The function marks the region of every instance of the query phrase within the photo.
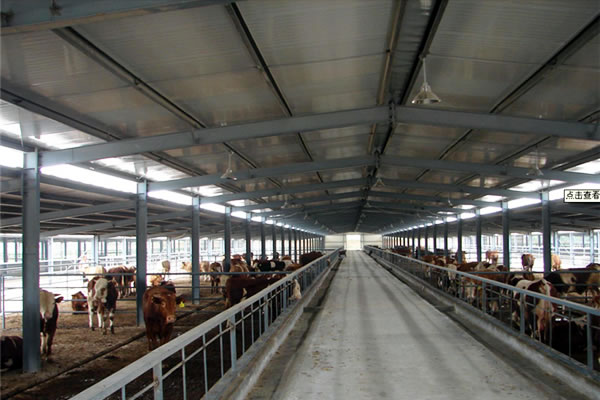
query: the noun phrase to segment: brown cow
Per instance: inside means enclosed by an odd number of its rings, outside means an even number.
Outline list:
[[[146,335],[148,339],[149,350],[151,351],[169,341],[172,333],[174,323],[176,319],[175,312],[178,300],[173,286],[173,289],[161,286],[157,286],[148,289],[143,296],[143,314],[146,327]]]
[[[306,265],[315,260],[323,256],[324,255],[320,252],[315,251],[311,252],[300,255],[299,262],[302,266]]]
[[[125,297],[126,293],[125,278],[125,274],[131,273],[127,267],[121,265],[121,266],[114,267],[108,270],[106,277],[106,279],[110,280],[114,280],[118,289],[119,294],[121,298]]]
[[[209,265],[209,270],[212,274],[210,275],[211,289],[211,293],[217,293],[218,291],[218,287],[220,283],[220,275],[216,274],[222,272],[222,266],[219,262],[214,262]]]
[[[2,336],[0,339],[0,372],[4,372],[13,369],[19,369],[22,367],[23,353],[23,339],[18,336]]]
[[[73,311],[78,312],[87,312],[88,308],[87,297],[80,291],[72,295],[71,306]]]
[[[60,303],[63,299],[63,297],[52,293],[42,289],[40,289],[40,331],[42,335],[41,346],[41,354],[49,357],[51,354],[51,349],[57,326],[57,322],[59,314],[57,303]]]
[[[561,260],[559,256],[560,255],[552,254],[551,257],[551,268],[553,271],[562,269],[561,268]]]
[[[523,270],[530,271],[532,271],[533,266],[535,261],[535,257],[531,254],[522,254],[521,258]]]
[[[164,280],[163,276],[161,275],[151,275],[149,276],[150,282],[150,286],[159,286]]]
[[[114,326],[113,322],[116,309],[116,305],[118,294],[114,281],[103,278],[96,277],[88,282],[88,306],[89,326],[92,331],[94,330],[93,321],[93,315],[95,311],[97,313],[98,325],[104,335],[107,333],[106,319],[110,319],[110,330],[113,335],[114,333]]]
[[[498,251],[488,250],[487,250],[485,254],[486,256],[486,261],[488,261],[493,264],[497,264],[499,258],[499,254]]]
[[[189,261],[185,262],[182,262],[182,266],[181,268],[185,271],[189,273],[193,272],[192,271],[192,263]]]
[[[226,281],[224,294],[225,300],[225,307],[226,309],[240,302],[244,297],[248,298],[264,289],[265,288],[285,276],[285,275],[278,274],[274,276],[259,276],[255,278],[244,277],[240,275],[232,276]]]

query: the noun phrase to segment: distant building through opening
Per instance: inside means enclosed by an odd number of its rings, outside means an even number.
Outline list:
[[[362,235],[358,234],[348,234],[347,236],[346,234],[346,239],[345,248],[348,250],[361,250],[362,248]]]

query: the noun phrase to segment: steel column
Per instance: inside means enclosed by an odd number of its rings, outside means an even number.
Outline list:
[[[38,152],[24,153],[23,183],[22,187],[23,193],[23,230],[22,237],[23,247],[22,268],[23,302],[22,306],[23,312],[22,320],[23,338],[23,372],[36,372],[41,368],[40,345],[40,309],[39,276],[40,204],[40,171],[38,167]]]
[[[434,220],[433,227],[433,251],[434,255],[436,255],[437,243],[437,238],[438,234],[437,229],[437,225]]]
[[[289,251],[288,255],[293,259],[292,245],[292,232],[291,228],[288,228],[288,243]]]
[[[265,228],[265,218],[261,217],[260,227],[261,241],[261,255],[260,259],[262,260],[266,260],[266,249]]]
[[[424,231],[424,255],[427,255],[429,247],[428,245],[429,233],[429,227],[426,225],[425,224]]]
[[[294,228],[293,232],[294,242],[294,260],[297,264],[298,260],[298,237],[297,232]]]
[[[247,212],[246,216],[245,225],[246,257],[246,261],[249,266],[253,265],[252,264],[251,243],[251,232],[250,228],[251,222],[251,214]]]
[[[593,229],[589,231],[589,236],[590,256],[590,263],[594,263],[595,261],[595,237]]]
[[[412,255],[415,255],[415,232],[416,234],[415,229],[412,229],[411,232],[411,239]]]
[[[3,245],[3,260],[6,264],[8,261],[8,243],[6,238],[4,238],[2,239]]]
[[[227,206],[225,207],[224,218],[224,262],[227,266],[226,272],[230,272],[231,252],[231,217],[232,207]]]
[[[551,258],[551,223],[549,194],[546,190],[540,193],[542,205],[542,241],[543,249],[544,275],[548,275],[551,271],[551,267],[552,263]],[[572,253],[572,247],[571,250]]]
[[[286,256],[285,247],[285,231],[283,226],[282,225],[280,230],[281,238],[281,256],[282,258],[285,254]]]
[[[448,236],[449,228],[447,219],[445,219],[444,224],[444,253],[445,257],[448,257],[449,255],[448,242]]]
[[[502,214],[503,248],[503,263],[506,268],[510,271],[510,238],[509,213],[508,202],[504,201],[502,203]]]
[[[418,241],[417,242],[417,259],[420,259],[422,255],[421,250],[421,227],[417,228]]]
[[[466,260],[463,260],[462,250],[463,226],[463,221],[460,215],[457,215],[457,250],[456,259],[459,264],[463,263]]]
[[[200,250],[199,246],[200,234],[200,198],[196,195],[192,200],[192,205],[191,216],[192,222],[191,245],[192,278],[191,276],[192,288],[192,300],[193,304],[198,304],[200,300]],[[227,269],[227,266],[223,267]]]
[[[273,220],[272,229],[272,239],[273,255],[272,259],[275,260],[279,259],[279,257],[277,253],[277,249],[276,230],[276,225],[274,221]]]
[[[148,211],[147,202],[148,200],[147,181],[137,183],[136,210],[136,313],[138,326],[144,325],[143,312],[143,295],[146,290],[147,260],[147,227]]]
[[[482,219],[480,209],[476,209],[476,240],[477,258],[477,262],[481,262],[482,260]]]

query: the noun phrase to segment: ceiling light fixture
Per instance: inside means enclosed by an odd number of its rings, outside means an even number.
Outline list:
[[[537,146],[536,145],[536,150],[535,167],[530,169],[526,174],[528,176],[532,176],[537,177],[542,176],[544,175],[542,171],[540,170],[539,165],[539,154]]]
[[[412,101],[411,104],[426,105],[433,104],[441,102],[441,100],[432,90],[430,86],[427,81],[426,68],[426,61],[424,57],[422,61],[423,65],[423,74],[424,80],[422,85],[419,91]]]
[[[228,163],[228,167],[226,171],[220,178],[222,179],[237,180],[237,179],[234,175],[233,177],[233,172],[231,167],[232,161],[233,151],[231,151],[229,152]]]

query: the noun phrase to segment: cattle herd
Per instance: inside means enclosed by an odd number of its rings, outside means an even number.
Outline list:
[[[232,306],[253,295],[285,276],[287,272],[294,271],[322,256],[319,251],[300,255],[299,263],[294,263],[290,256],[268,260],[254,260],[250,267],[241,255],[234,255],[231,260],[229,273],[223,272],[222,263],[200,261],[200,280],[210,281],[211,293],[218,293],[221,288],[226,308]],[[71,306],[74,313],[88,313],[89,328],[95,331],[94,320],[95,315],[99,329],[104,336],[109,331],[115,334],[114,317],[117,307],[117,300],[135,294],[135,267],[118,266],[107,270],[101,266],[83,268],[82,273],[87,289],[87,295],[80,291],[72,295]],[[161,263],[162,273],[148,276],[150,286],[144,293],[142,306],[148,344],[150,351],[170,340],[176,318],[175,313],[177,306],[184,307],[184,296],[177,296],[174,282],[166,279],[171,271],[170,261],[166,260]],[[40,289],[40,323],[41,353],[43,357],[50,358],[53,340],[56,332],[59,313],[58,304],[63,300],[62,296]],[[23,340],[18,336],[2,336],[0,342],[0,367],[2,371],[22,368]],[[293,281],[291,299],[299,299],[301,295],[298,280]],[[191,262],[183,262],[182,270],[192,273]],[[260,274],[249,274],[252,272],[260,272]]]
[[[521,329],[521,323],[526,333],[564,353],[585,352],[587,348],[586,323],[587,316],[564,312],[561,306],[552,301],[551,298],[560,298],[580,303],[600,310],[600,264],[592,263],[583,268],[562,269],[560,256],[552,254],[552,271],[546,275],[532,271],[535,259],[532,254],[522,254],[522,271],[509,271],[505,266],[498,264],[499,253],[488,249],[485,262],[467,262],[464,252],[461,264],[457,260],[457,254],[442,257],[440,250],[434,253],[420,252],[421,261],[446,268],[438,269],[424,265],[421,269],[423,277],[439,288],[474,305],[482,306],[485,292],[486,312],[498,316],[501,311],[509,312],[512,325],[517,329]],[[549,297],[523,296],[519,291],[494,288],[489,285],[484,289],[479,277],[544,295]],[[596,361],[600,363],[600,318],[592,316],[592,343]],[[390,251],[405,256],[415,258],[411,248],[397,247]],[[521,309],[523,302],[523,321],[521,321]],[[459,274],[454,271],[468,273],[467,275]]]

